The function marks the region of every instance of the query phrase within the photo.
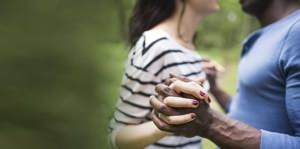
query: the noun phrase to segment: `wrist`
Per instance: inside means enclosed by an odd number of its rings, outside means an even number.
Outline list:
[[[155,128],[153,132],[153,136],[155,136],[155,138],[162,138],[173,134],[170,132],[163,131],[159,129],[155,126]]]
[[[222,89],[218,86],[220,85],[212,85],[214,86],[210,86],[210,92],[213,93],[218,93],[222,91]]]
[[[212,126],[215,121],[214,118],[215,120],[214,112],[216,111],[214,111],[210,108],[208,108],[207,111],[207,115],[209,115],[207,119],[208,119],[206,123],[205,130],[201,132],[200,132],[199,136],[206,138],[210,138],[212,130]]]
[[[214,86],[216,87],[209,88],[211,89],[209,90],[211,94],[215,96],[215,97],[219,97],[220,96],[226,94],[222,88],[218,86]]]
[[[212,125],[214,120],[213,115],[214,111],[205,103],[200,105],[198,110],[195,112],[197,116],[197,118],[193,121],[195,121],[193,126],[195,134],[196,135],[201,137],[208,138],[209,133],[211,126]],[[201,106],[203,107],[200,107]]]

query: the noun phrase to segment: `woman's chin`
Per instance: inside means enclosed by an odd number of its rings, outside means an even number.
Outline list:
[[[219,11],[221,10],[219,9],[221,9],[219,5],[217,5],[214,10],[214,14],[215,13]]]
[[[213,7],[207,12],[207,15],[210,15],[216,13],[220,11],[220,7],[221,6],[217,5]]]

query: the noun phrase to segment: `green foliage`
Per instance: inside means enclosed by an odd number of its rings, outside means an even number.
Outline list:
[[[0,110],[0,148],[11,149],[85,149],[108,148],[106,141],[106,130],[108,122],[113,111],[123,70],[122,68],[128,51],[124,43],[124,35],[127,26],[126,21],[132,8],[134,1],[116,0],[90,0],[86,1],[72,0],[2,0],[0,7],[0,64],[1,68],[0,77],[0,97],[1,101]],[[199,33],[199,40],[200,52],[219,61],[231,70],[235,70],[238,57],[238,47],[247,33],[255,28],[256,24],[241,12],[237,3],[232,0],[221,1],[222,11],[204,21]],[[234,71],[230,71],[222,82],[233,94],[235,77]],[[226,54],[221,54],[222,50],[227,50]]]
[[[205,50],[210,49],[229,50],[234,49],[240,45],[243,39],[246,35],[257,27],[256,22],[251,18],[243,13],[238,2],[235,0],[229,0],[227,1],[220,1],[221,9],[219,12],[208,17],[203,23],[200,28],[198,41],[200,49],[204,49]]]
[[[96,0],[88,2],[65,0],[55,0],[41,1],[37,0],[17,1],[11,0],[9,1],[2,1],[0,7],[0,41],[1,49],[0,53],[1,69],[0,77],[1,83],[1,100],[0,111],[1,115],[0,124],[0,144],[1,148],[10,149],[84,149],[100,148],[102,142],[99,141],[101,136],[99,128],[102,120],[101,107],[101,96],[99,92],[102,80],[100,76],[104,70],[102,70],[98,60],[100,53],[99,45],[104,36],[100,34],[105,31],[107,34],[114,33],[113,27],[109,32],[100,26],[105,23],[101,10],[102,2]],[[105,39],[114,39],[116,36],[105,36]]]

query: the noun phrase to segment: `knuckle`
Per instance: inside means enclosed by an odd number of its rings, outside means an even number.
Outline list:
[[[155,86],[155,89],[158,93],[161,89],[162,85],[160,84],[159,84]]]
[[[168,131],[168,129],[164,127],[159,127],[160,129],[164,131]]]
[[[160,123],[156,124],[156,125],[159,129],[164,130],[165,128],[164,124]]]
[[[162,90],[166,85],[161,83],[161,84],[156,85],[155,88],[157,90]]]
[[[168,87],[164,87],[163,90],[165,93],[168,93],[172,90]]]
[[[151,98],[150,98],[149,102],[151,106],[152,105],[153,107],[153,100],[155,99]]]
[[[160,129],[165,130],[163,131],[168,131],[168,125],[163,123],[161,124],[160,125]]]
[[[172,84],[173,85],[173,89],[174,88],[178,87],[178,80],[174,80]]]
[[[168,111],[168,107],[164,106],[166,105],[161,105],[159,108],[159,112],[162,113],[167,113]]]
[[[172,122],[172,121],[167,115],[165,118],[164,116],[164,121],[169,124],[173,123]]]
[[[171,79],[168,79],[164,81],[164,84],[169,85],[172,83]]]
[[[172,82],[176,82],[178,80],[176,76],[175,78],[171,78],[170,81]]]

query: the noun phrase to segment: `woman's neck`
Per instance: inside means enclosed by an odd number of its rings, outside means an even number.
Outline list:
[[[178,16],[174,17],[174,20],[172,21],[176,22],[177,32],[177,36],[185,42],[192,43],[193,43],[193,39],[195,34],[202,19],[202,16],[200,16],[194,12],[193,13],[190,9],[186,9],[184,14],[183,14],[181,18],[177,15]]]
[[[187,7],[182,15],[181,12],[183,8],[182,8],[177,11],[176,11],[174,15],[159,25],[158,28],[161,28],[165,30],[181,44],[185,47],[189,48],[190,49],[195,49],[195,45],[193,43],[194,36],[201,21],[203,17],[198,14],[197,14],[190,9],[188,8]]]

